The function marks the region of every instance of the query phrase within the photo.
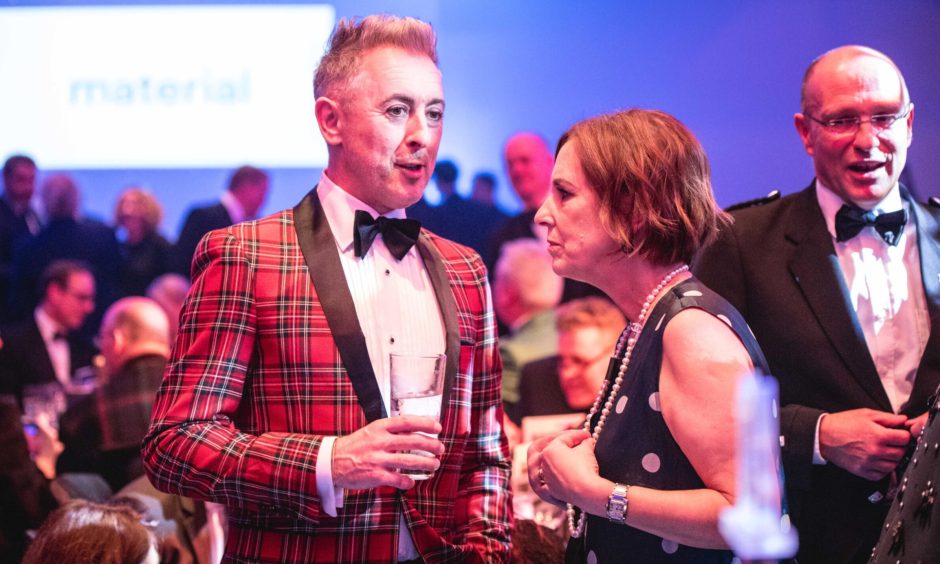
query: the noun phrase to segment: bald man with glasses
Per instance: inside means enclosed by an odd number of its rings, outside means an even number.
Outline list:
[[[924,426],[929,397],[940,381],[940,208],[915,202],[899,181],[912,138],[914,107],[902,74],[888,56],[863,46],[842,46],[823,55],[810,64],[803,81],[801,111],[795,115],[795,126],[817,176],[808,189],[782,198],[778,195],[734,209],[735,223],[696,261],[696,275],[741,311],[762,346],[781,391],[781,441],[791,513],[800,534],[800,563],[867,562],[897,483],[896,476],[909,445]]]

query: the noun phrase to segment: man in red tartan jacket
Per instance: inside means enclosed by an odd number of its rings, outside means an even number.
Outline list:
[[[178,340],[155,404],[152,425],[142,449],[148,475],[158,488],[172,493],[225,504],[229,516],[226,562],[498,562],[507,560],[511,522],[508,451],[501,423],[500,366],[486,272],[477,253],[401,221],[403,209],[420,199],[435,162],[442,132],[444,105],[434,34],[428,24],[408,18],[371,16],[359,21],[340,21],[317,71],[314,84],[316,121],[329,149],[329,162],[317,186],[296,207],[262,219],[211,232],[199,243],[193,264],[193,287],[182,312]],[[414,416],[389,417],[388,355],[392,352],[448,355],[440,421]],[[434,471],[430,479],[416,482],[398,468]],[[414,449],[431,452],[434,458],[406,453]]]

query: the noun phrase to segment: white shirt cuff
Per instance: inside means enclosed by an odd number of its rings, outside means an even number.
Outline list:
[[[820,427],[822,419],[827,415],[827,413],[822,413],[819,417],[816,424],[814,440],[813,457],[813,465],[824,465],[828,462],[822,455],[820,449]]]
[[[333,517],[337,516],[337,508],[343,507],[344,496],[343,489],[334,486],[332,474],[332,450],[337,437],[327,436],[322,439],[320,448],[318,453],[315,472],[316,478],[317,491],[321,504],[321,509],[328,515]]]

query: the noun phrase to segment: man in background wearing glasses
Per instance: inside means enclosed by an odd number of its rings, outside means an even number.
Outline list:
[[[912,138],[914,108],[902,74],[886,55],[865,47],[848,46],[835,49],[814,60],[804,76],[800,112],[795,115],[795,126],[814,165],[816,178],[806,190],[781,198],[777,196],[733,208],[735,223],[696,262],[696,275],[740,309],[757,337],[781,388],[781,442],[791,514],[800,533],[800,563],[867,562],[885,516],[907,446],[923,427],[929,398],[940,379],[940,208],[915,203],[899,181]]]

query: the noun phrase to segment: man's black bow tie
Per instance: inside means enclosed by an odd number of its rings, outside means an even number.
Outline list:
[[[843,205],[837,213],[836,218],[836,229],[837,241],[841,242],[846,241],[856,236],[864,227],[873,226],[887,244],[894,246],[898,244],[902,230],[908,219],[907,211],[903,209],[894,212],[881,214],[876,216],[874,212],[847,205]]]
[[[400,261],[416,242],[420,231],[420,224],[417,220],[409,219],[396,219],[383,217],[373,218],[367,211],[357,210],[355,214],[354,229],[354,247],[356,257],[362,257],[367,253],[377,235],[381,233],[386,246],[393,256]]]

